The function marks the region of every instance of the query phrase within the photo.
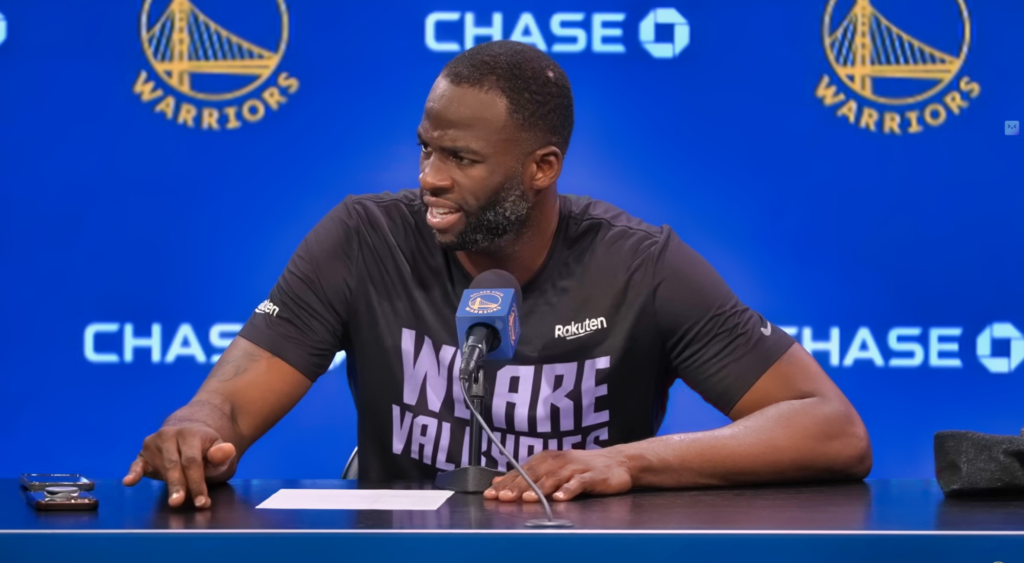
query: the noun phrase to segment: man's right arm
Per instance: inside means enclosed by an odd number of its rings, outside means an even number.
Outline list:
[[[210,506],[206,483],[222,483],[233,476],[239,459],[244,452],[298,403],[312,385],[311,380],[277,357],[240,336],[228,347],[192,400],[169,417],[160,430],[145,439],[141,451],[123,481],[128,486],[135,485],[144,476],[167,481],[170,506],[180,506],[190,496],[196,507],[205,508]]]
[[[240,456],[299,402],[317,378],[327,371],[338,350],[343,350],[353,287],[360,268],[358,264],[361,227],[350,197],[345,199],[321,220],[303,239],[265,302],[254,311],[191,401],[167,419],[160,430],[145,439],[142,450],[123,481],[129,487],[145,476],[167,481],[170,506],[180,506],[190,496],[198,508],[210,506],[206,483],[223,482],[233,476]]]

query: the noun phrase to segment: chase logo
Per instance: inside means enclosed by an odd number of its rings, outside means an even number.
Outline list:
[[[138,324],[115,322],[92,322],[85,327],[82,341],[84,357],[89,364],[122,364],[145,363],[156,365],[172,365],[178,363],[197,365],[215,364],[243,326],[243,323],[219,323],[211,325],[208,331],[197,330],[192,323],[182,323],[176,327],[158,322]],[[342,351],[337,353],[328,369],[329,372],[344,364],[346,353]],[[208,339],[202,339],[199,335],[208,335]]]
[[[976,342],[978,359],[990,373],[1012,373],[1024,360],[1024,335],[1012,324],[1008,322],[994,322],[984,328],[977,338]],[[993,343],[1000,340],[1009,341],[1009,352],[1007,356],[993,354]]]
[[[962,356],[967,347],[962,338],[966,332],[964,326],[893,326],[883,333],[865,326],[858,327],[851,336],[839,326],[824,327],[790,326],[778,327],[798,340],[805,349],[831,367],[849,368],[867,366],[902,369],[913,368],[964,369],[967,365]],[[1024,361],[1024,335],[1010,322],[1000,321],[987,324],[974,339],[974,352],[981,365],[989,372],[995,374],[1013,373]]]
[[[424,39],[426,47],[432,52],[453,53],[469,49],[479,43],[505,39],[530,44],[545,52],[570,54],[590,51],[595,54],[623,54],[628,52],[627,44],[642,47],[655,59],[674,59],[690,44],[690,23],[674,8],[653,8],[636,24],[627,24],[628,14],[623,12],[556,12],[547,17],[525,12],[515,15],[497,11],[486,14],[473,12],[437,11],[427,14],[424,24]]]
[[[959,116],[981,92],[980,85],[961,73],[971,42],[971,21],[965,0],[829,0],[825,10],[822,31],[825,55],[834,75],[849,91],[843,91],[827,73],[819,82],[815,95],[828,108],[852,125],[871,132],[897,135],[922,133],[928,127],[939,128],[952,116]]]
[[[133,89],[144,104],[157,101],[153,110],[179,125],[213,131],[239,129],[245,123],[253,124],[262,120],[269,111],[278,111],[299,88],[299,81],[284,71],[275,75],[287,47],[289,30],[288,10],[283,0],[209,2],[218,12],[204,13],[190,0],[145,0],[140,17],[140,37],[144,53],[151,69],[172,92],[166,92],[151,79],[146,69],[140,72]],[[274,83],[256,93],[269,79]],[[179,100],[175,93],[193,101]],[[162,12],[154,9],[165,6]]]
[[[494,312],[500,308],[504,294],[493,290],[485,290],[471,294],[466,310],[471,313],[484,314]]]
[[[690,43],[690,27],[688,22],[675,8],[656,8],[647,14],[640,24],[639,29],[639,36],[641,44],[654,58],[668,59],[677,57]],[[660,24],[666,24],[672,26],[672,42],[656,42],[656,26]]]
[[[0,46],[4,43],[7,37],[7,23],[6,19],[2,13],[0,13]]]

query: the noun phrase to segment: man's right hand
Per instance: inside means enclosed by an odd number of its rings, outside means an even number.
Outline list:
[[[161,429],[145,439],[142,450],[123,480],[125,486],[134,486],[145,476],[166,481],[169,495],[168,504],[173,507],[181,506],[189,496],[197,508],[209,508],[211,504],[206,484],[226,481],[233,476],[240,456],[260,437],[295,406],[312,385],[311,380],[277,357],[240,336],[232,341],[192,400],[169,417]]]
[[[203,424],[188,424],[164,427],[144,440],[143,448],[123,479],[123,485],[130,486],[137,484],[143,476],[165,481],[169,492],[168,504],[173,507],[181,506],[190,495],[196,508],[207,508],[211,505],[207,490],[207,482],[220,482],[229,478],[234,469],[236,453],[235,446],[222,440],[216,431]]]

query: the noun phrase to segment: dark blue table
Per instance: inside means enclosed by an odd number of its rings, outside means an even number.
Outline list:
[[[212,510],[168,509],[163,484],[147,480],[133,489],[116,482],[98,482],[95,494],[101,500],[98,512],[38,513],[27,505],[15,480],[0,480],[0,562],[43,561],[136,561],[142,563],[169,561],[236,563],[252,561],[363,560],[454,561],[532,561],[538,558],[578,562],[594,560],[638,561],[705,561],[718,563],[748,561],[879,562],[1024,563],[1024,500],[946,500],[933,480],[883,480],[849,484],[743,488],[690,491],[651,491],[553,504],[557,517],[572,520],[576,527],[565,530],[537,530],[523,527],[527,520],[543,516],[540,505],[487,501],[478,495],[453,495],[438,511],[384,511],[258,510],[254,507],[281,488],[358,488],[354,481],[237,481],[211,490]],[[431,488],[427,485],[403,484],[399,488]]]

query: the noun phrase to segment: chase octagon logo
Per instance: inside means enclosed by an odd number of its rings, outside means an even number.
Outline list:
[[[477,314],[485,314],[495,312],[501,307],[502,299],[504,295],[503,293],[491,290],[483,290],[475,293],[471,295],[465,311]]]
[[[976,346],[978,359],[989,372],[1003,374],[1012,372],[1024,362],[1024,335],[1012,323],[1005,321],[991,323],[976,337]],[[994,344],[1000,340],[1008,341],[1008,355],[994,353]]]
[[[971,45],[971,20],[965,0],[828,0],[822,24],[824,51],[833,74],[824,74],[816,89],[815,96],[837,116],[863,130],[890,135],[914,134],[942,126],[951,116],[960,116],[981,93],[981,85],[962,72]]]
[[[132,90],[146,104],[156,102],[152,110],[178,125],[212,131],[240,129],[244,124],[254,124],[280,109],[299,88],[299,79],[278,70],[287,47],[289,32],[288,10],[284,0],[237,0],[228,3],[232,9],[223,8],[224,2],[212,3],[220,9],[213,17],[204,13],[190,0],[145,0],[140,14],[140,41],[150,69],[163,83],[159,85],[146,70],[141,70]],[[264,26],[246,26],[246,22],[274,17],[275,37],[243,38],[242,28],[255,27],[265,32]]]

